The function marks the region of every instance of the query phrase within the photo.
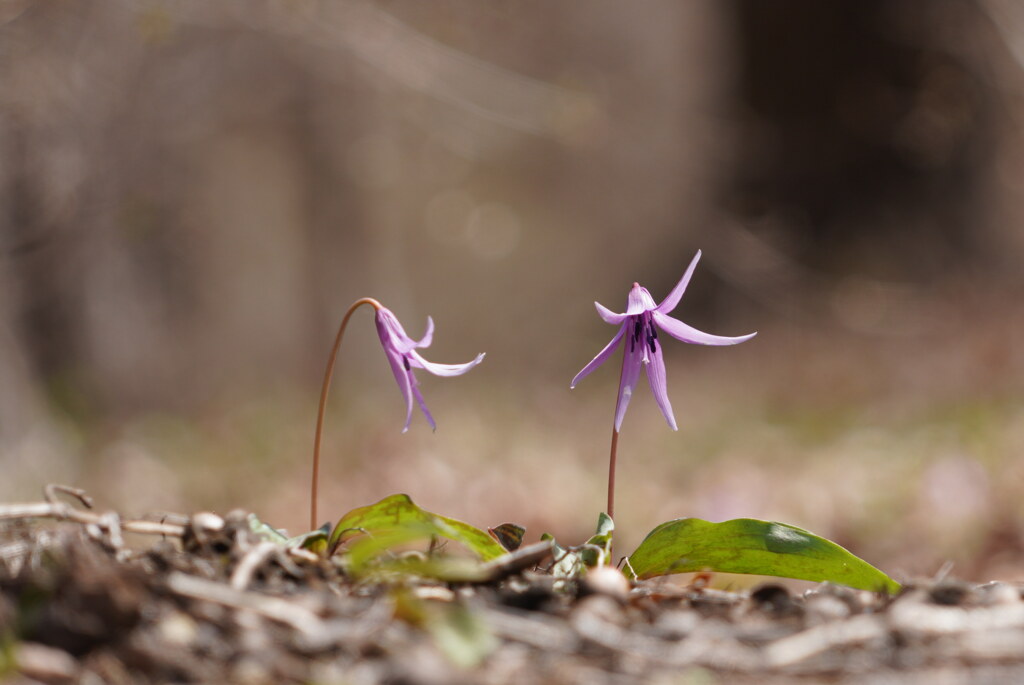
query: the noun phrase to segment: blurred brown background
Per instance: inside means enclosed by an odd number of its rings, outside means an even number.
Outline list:
[[[773,518],[829,536],[896,575],[933,574],[949,559],[962,577],[1024,578],[1024,233],[1024,8],[1013,0],[578,2],[356,1],[167,2],[3,0],[0,4],[0,499],[33,500],[47,481],[78,485],[125,512],[246,507],[295,532],[306,524],[309,457],[320,377],[335,327],[349,302],[366,295],[381,299],[418,336],[429,313],[439,327],[427,359],[461,363],[486,350],[486,363],[461,379],[419,378],[440,430],[432,434],[420,416],[402,436],[403,408],[366,311],[357,314],[343,348],[326,427],[323,519],[402,490],[427,507],[481,526],[512,520],[574,542],[588,535],[604,502],[607,448],[619,364],[612,361],[570,393],[568,381],[615,333],[593,312],[593,299],[621,312],[634,279],[662,299],[700,247],[705,256],[676,315],[709,333],[760,336],[734,349],[668,344],[669,389],[681,430],[669,431],[644,385],[629,409],[620,444],[618,540],[625,553],[655,524],[677,516]]]

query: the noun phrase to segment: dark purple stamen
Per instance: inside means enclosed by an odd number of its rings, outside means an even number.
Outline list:
[[[633,338],[634,341],[639,341],[641,335],[642,329],[642,324],[640,318],[638,317],[635,322]]]
[[[411,371],[411,367],[409,362],[408,357],[403,356],[402,358],[404,367],[406,371]]]

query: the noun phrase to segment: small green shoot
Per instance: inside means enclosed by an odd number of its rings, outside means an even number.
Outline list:
[[[611,547],[614,528],[614,523],[608,515],[602,512],[599,517],[595,534],[582,545],[565,548],[559,545],[551,534],[546,533],[541,536],[542,540],[551,541],[554,562],[551,568],[552,575],[561,578],[573,578],[582,574],[586,569],[610,563]]]

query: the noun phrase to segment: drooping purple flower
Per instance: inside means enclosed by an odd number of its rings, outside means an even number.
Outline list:
[[[757,333],[736,337],[723,337],[704,333],[668,315],[679,303],[701,256],[699,249],[682,278],[665,299],[657,306],[646,288],[634,283],[628,297],[627,312],[618,314],[595,302],[598,313],[607,323],[620,326],[618,332],[604,349],[578,373],[571,383],[571,388],[610,358],[620,344],[626,341],[615,413],[614,428],[618,432],[642,368],[646,370],[649,383],[658,405],[671,428],[678,429],[668,397],[665,367],[658,330],[686,343],[708,345],[731,345],[743,342],[753,337]]]
[[[411,420],[414,396],[432,430],[436,430],[436,424],[423,399],[413,369],[418,368],[439,376],[457,376],[465,373],[480,363],[486,354],[480,353],[473,361],[463,364],[440,364],[427,361],[417,352],[415,348],[427,348],[431,343],[434,330],[433,318],[428,317],[426,333],[419,341],[411,339],[393,313],[386,308],[381,307],[376,310],[375,321],[378,334],[385,353],[406,403],[407,413],[403,433],[408,430]]]

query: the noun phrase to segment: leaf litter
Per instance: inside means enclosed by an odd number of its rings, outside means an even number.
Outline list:
[[[98,514],[59,502],[52,486],[44,503],[0,506],[0,681],[7,683],[449,683],[755,683],[810,682],[959,683],[1024,681],[1024,608],[1020,586],[1007,583],[971,584],[945,578],[908,583],[897,597],[823,584],[799,594],[773,581],[743,593],[710,589],[698,582],[686,587],[661,579],[626,583],[595,569],[579,579],[553,576],[552,542],[528,544],[455,582],[433,580],[432,556],[410,553],[407,573],[352,575],[341,554],[329,558],[267,538],[247,512],[162,517],[159,521],[130,521],[112,513]]]

